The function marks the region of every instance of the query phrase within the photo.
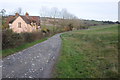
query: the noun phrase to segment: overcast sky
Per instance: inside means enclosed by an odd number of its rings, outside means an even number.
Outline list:
[[[4,9],[8,12],[6,13],[11,13],[15,11],[18,7],[21,7],[24,12],[28,12],[31,15],[35,15],[40,16],[40,8],[43,6],[50,8],[52,7],[56,7],[61,10],[62,8],[66,8],[68,11],[69,12],[75,15],[80,18],[85,19],[102,20],[106,20],[117,21],[118,19],[118,4],[119,0],[0,0],[0,10],[3,9]]]

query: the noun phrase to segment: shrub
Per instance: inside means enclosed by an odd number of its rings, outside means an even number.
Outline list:
[[[22,33],[22,37],[24,38],[24,42],[30,42],[34,41],[35,36],[31,33]]]
[[[73,26],[73,24],[71,22],[69,25],[68,23],[69,30],[72,30]]]
[[[12,30],[8,29],[4,30],[2,32],[2,48],[4,49],[8,48],[12,48],[18,46],[23,43],[24,43],[24,39],[23,38],[20,34],[12,32]]]
[[[21,34],[17,33],[13,33],[11,36],[11,37],[13,41],[13,47],[19,46],[20,45],[24,43],[24,39]]]
[[[45,28],[44,27],[41,31],[44,33],[49,33],[51,31],[49,29]]]
[[[42,39],[42,38],[50,36],[50,32],[49,34],[48,32],[43,34],[41,31],[40,31],[29,33],[25,32],[27,33],[15,33],[11,30],[9,29],[5,29],[7,30],[3,30],[2,33],[2,49],[14,48],[21,45],[25,43],[28,43],[33,42],[33,41]]]
[[[42,39],[44,36],[42,32],[40,31],[36,32],[31,33],[34,35],[34,39],[37,40]]]

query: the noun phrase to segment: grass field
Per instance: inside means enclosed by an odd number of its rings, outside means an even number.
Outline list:
[[[86,30],[82,30],[69,32],[61,35],[62,41],[62,46],[61,55],[59,58],[54,75],[55,77],[60,78],[114,78],[118,77],[118,45],[117,47],[118,41],[118,26],[116,25],[108,25],[104,26],[100,26],[92,27],[90,29]]]
[[[2,50],[2,56],[3,58],[11,54],[13,54],[17,52],[32,46],[39,43],[44,41],[48,39],[46,38],[39,40],[29,43],[26,43],[22,45],[15,48],[8,49]]]

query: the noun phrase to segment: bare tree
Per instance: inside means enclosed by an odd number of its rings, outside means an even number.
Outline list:
[[[54,7],[52,7],[50,11],[51,11],[51,15],[54,19],[54,23],[53,21],[54,26],[57,26],[55,25],[56,23],[56,18],[60,17],[59,16],[59,12],[60,12],[58,8]]]
[[[15,13],[17,13],[21,15],[22,15],[22,8],[18,7],[20,8],[16,9]]]
[[[53,18],[53,22],[52,20],[49,22],[55,26],[56,26],[56,24],[59,25],[63,26],[61,27],[68,26],[67,24],[69,24],[71,20],[72,19],[76,19],[78,18],[74,15],[68,12],[66,8],[64,8],[60,11],[57,7],[53,7],[50,9],[51,8],[41,7],[40,12],[40,16],[43,17],[52,17]],[[42,22],[45,27],[46,24],[46,19],[48,18],[42,18],[42,21],[44,22]],[[59,24],[57,18],[62,18],[60,22],[59,20]]]
[[[6,10],[4,9],[3,8],[0,12],[2,15],[2,16],[6,16],[5,15]]]
[[[51,14],[53,18],[55,18],[59,16],[59,9],[55,7],[52,7],[50,11],[51,11]]]
[[[67,13],[67,9],[63,8],[61,11],[61,17],[64,19],[67,15],[68,11]]]
[[[21,14],[22,12],[22,8],[18,8],[18,13]]]
[[[42,17],[46,17],[47,15],[47,8],[44,6],[43,5],[40,9],[40,16]]]
[[[49,8],[48,8],[44,6],[43,5],[40,9],[40,17],[42,17],[44,18],[41,18],[42,22],[43,25],[46,26],[46,18],[45,17],[50,17],[50,13],[49,10],[50,12]]]
[[[20,8],[18,8],[13,11],[9,12],[9,15],[15,15],[15,13],[17,13],[21,15],[23,15],[24,14],[22,8],[18,7]]]
[[[4,18],[6,11],[7,10],[3,9],[0,11],[1,14],[0,19],[0,23],[1,21],[3,25],[4,21]],[[0,24],[1,26],[1,22]]]
[[[74,15],[68,12],[67,9],[63,8],[61,11],[61,17],[64,19],[76,19],[78,18]]]
[[[43,17],[47,17],[58,18],[69,19],[73,19],[78,18],[72,14],[68,12],[66,8],[64,8],[60,11],[57,7],[53,7],[50,9],[44,6],[43,5],[40,9],[40,16]]]

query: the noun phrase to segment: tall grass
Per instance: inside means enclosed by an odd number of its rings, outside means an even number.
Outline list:
[[[60,58],[56,67],[55,73],[55,77],[62,78],[118,78],[118,45],[117,47],[118,41],[118,30],[117,32],[118,27],[116,25],[112,25],[108,27],[95,27],[91,29],[87,30],[83,30],[70,32],[66,33],[61,36],[62,38],[63,43],[62,44],[62,49]]]

